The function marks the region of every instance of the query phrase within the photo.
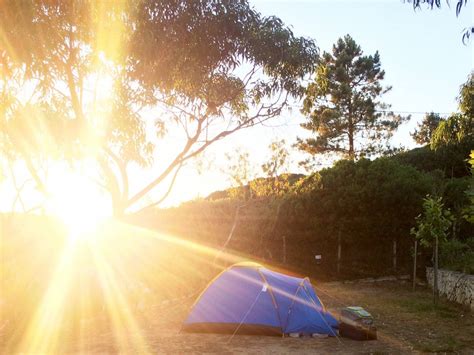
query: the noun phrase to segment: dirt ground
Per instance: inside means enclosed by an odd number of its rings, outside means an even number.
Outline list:
[[[453,352],[474,354],[474,315],[458,306],[443,300],[437,308],[433,308],[430,289],[420,287],[412,293],[410,283],[401,281],[384,282],[320,283],[312,279],[318,295],[329,310],[336,314],[342,307],[352,305],[363,306],[375,317],[379,340],[362,342],[341,338],[288,338],[261,336],[240,336],[180,333],[180,328],[199,292],[218,271],[214,265],[210,266],[208,260],[213,256],[193,244],[121,224],[98,230],[103,237],[94,240],[94,244],[84,243],[68,249],[57,229],[54,224],[47,228],[35,220],[28,224],[21,217],[13,231],[3,233],[0,269],[0,354],[29,353],[86,354],[193,353],[367,353]],[[35,230],[43,230],[39,237]]]
[[[81,332],[81,339],[73,335],[62,339],[61,353],[117,353],[137,353],[142,352],[178,354],[189,353],[249,353],[253,354],[270,353],[284,354],[295,353],[402,353],[441,352],[474,353],[474,316],[460,307],[443,301],[436,310],[432,308],[429,289],[422,288],[413,294],[408,283],[392,282],[383,283],[331,283],[321,284],[316,287],[320,297],[327,307],[334,312],[346,305],[361,305],[372,313],[376,321],[379,339],[374,341],[356,341],[343,338],[286,338],[263,336],[239,336],[204,334],[189,334],[180,332],[180,327],[194,301],[194,295],[163,302],[147,309],[135,310],[134,315],[139,324],[139,331],[143,348],[136,348],[138,334],[131,334],[130,329],[122,331],[118,330],[121,341],[119,345],[113,331],[106,327],[99,330],[94,325],[85,323]]]
[[[163,316],[153,321],[152,329],[162,329],[150,335],[150,346],[153,351],[169,353],[199,353],[204,352],[227,353],[342,353],[384,353],[441,352],[450,351],[468,353],[474,352],[474,316],[454,305],[443,302],[437,311],[433,310],[429,290],[423,289],[413,294],[408,284],[392,283],[377,284],[357,283],[349,284],[330,283],[317,286],[317,293],[327,307],[335,313],[346,305],[361,305],[370,311],[376,319],[378,330],[378,341],[356,341],[345,338],[285,338],[254,336],[239,336],[188,334],[179,334],[179,327],[186,315],[189,305],[193,300],[179,302],[167,308]],[[420,297],[423,301],[414,301]]]

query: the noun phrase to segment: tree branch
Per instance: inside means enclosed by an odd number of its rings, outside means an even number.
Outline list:
[[[198,119],[198,124],[195,135],[194,135],[187,140],[187,142],[182,150],[168,166],[158,177],[137,193],[126,202],[125,201],[124,208],[129,207],[145,195],[160,183],[171,173],[176,166],[184,161],[182,158],[192,147],[196,142],[202,132],[202,128],[203,122],[207,119],[207,115],[204,115],[202,118]]]
[[[176,180],[178,174],[180,170],[183,165],[183,162],[181,162],[176,169],[167,191],[166,192],[158,201],[151,204],[142,208],[138,211],[135,213],[138,214],[156,206],[160,205],[169,195],[173,187]]]
[[[107,155],[109,155],[118,167],[121,177],[122,182],[122,186],[121,197],[122,201],[126,201],[128,198],[129,186],[128,175],[126,169],[126,165],[109,147],[105,146],[103,148]]]

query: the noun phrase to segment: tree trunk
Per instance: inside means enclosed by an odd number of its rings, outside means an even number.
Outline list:
[[[338,241],[337,258],[337,274],[340,274],[341,258],[342,251],[341,244],[341,230],[339,230],[338,235]]]
[[[438,303],[439,296],[438,281],[438,238],[437,236],[435,240],[434,253],[434,272],[433,293],[433,300],[435,305],[439,304]]]
[[[396,239],[393,239],[392,244],[392,266],[394,271],[396,272],[397,270],[397,243]]]
[[[123,200],[119,197],[113,197],[112,200],[113,217],[120,220],[120,219],[124,217],[125,211]]]
[[[355,160],[354,143],[354,138],[352,133],[350,134],[349,135],[349,159],[353,161]]]
[[[417,241],[415,238],[414,252],[413,277],[413,283],[412,287],[413,291],[415,291],[416,285],[416,279],[417,261]]]
[[[348,131],[349,149],[349,159],[353,161],[355,160],[355,156],[354,139],[354,128],[352,118],[350,118],[349,121]]]

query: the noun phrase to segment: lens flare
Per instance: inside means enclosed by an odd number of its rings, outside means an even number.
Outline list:
[[[71,237],[76,238],[86,238],[94,234],[97,225],[111,215],[111,207],[106,195],[97,184],[84,174],[76,172],[63,172],[53,176],[49,185],[50,198],[46,207],[47,213],[59,217],[67,227]]]

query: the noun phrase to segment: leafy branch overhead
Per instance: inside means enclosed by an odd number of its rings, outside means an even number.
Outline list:
[[[76,2],[35,0],[29,2],[8,0],[3,2],[0,11],[1,36],[0,41],[0,123],[0,149],[8,159],[25,161],[38,186],[46,186],[46,176],[38,172],[39,160],[52,157],[73,162],[88,158],[96,161],[105,186],[111,194],[116,214],[120,214],[140,201],[156,187],[168,181],[182,164],[206,150],[209,146],[241,129],[251,127],[280,114],[290,98],[303,96],[302,77],[313,71],[318,59],[318,50],[312,40],[297,36],[276,17],[264,17],[252,8],[247,1],[186,1],[182,0],[119,2],[105,6],[93,0]],[[155,175],[147,184],[135,187],[130,196],[128,168],[132,162],[143,166],[153,164]],[[171,129],[179,136],[172,159],[164,159],[156,147],[156,139],[167,137]],[[26,100],[19,95],[27,87],[32,96]],[[151,136],[150,127],[156,131]]]
[[[421,9],[422,5],[426,5],[428,7],[432,9],[437,8],[441,8],[443,1],[441,0],[407,0],[407,2],[412,4],[414,9]],[[463,30],[462,40],[465,45],[469,40],[472,34],[474,36],[474,26],[469,27]],[[456,16],[459,16],[463,8],[467,6],[468,0],[457,0],[455,8]],[[445,0],[446,6],[450,6],[450,0]]]

